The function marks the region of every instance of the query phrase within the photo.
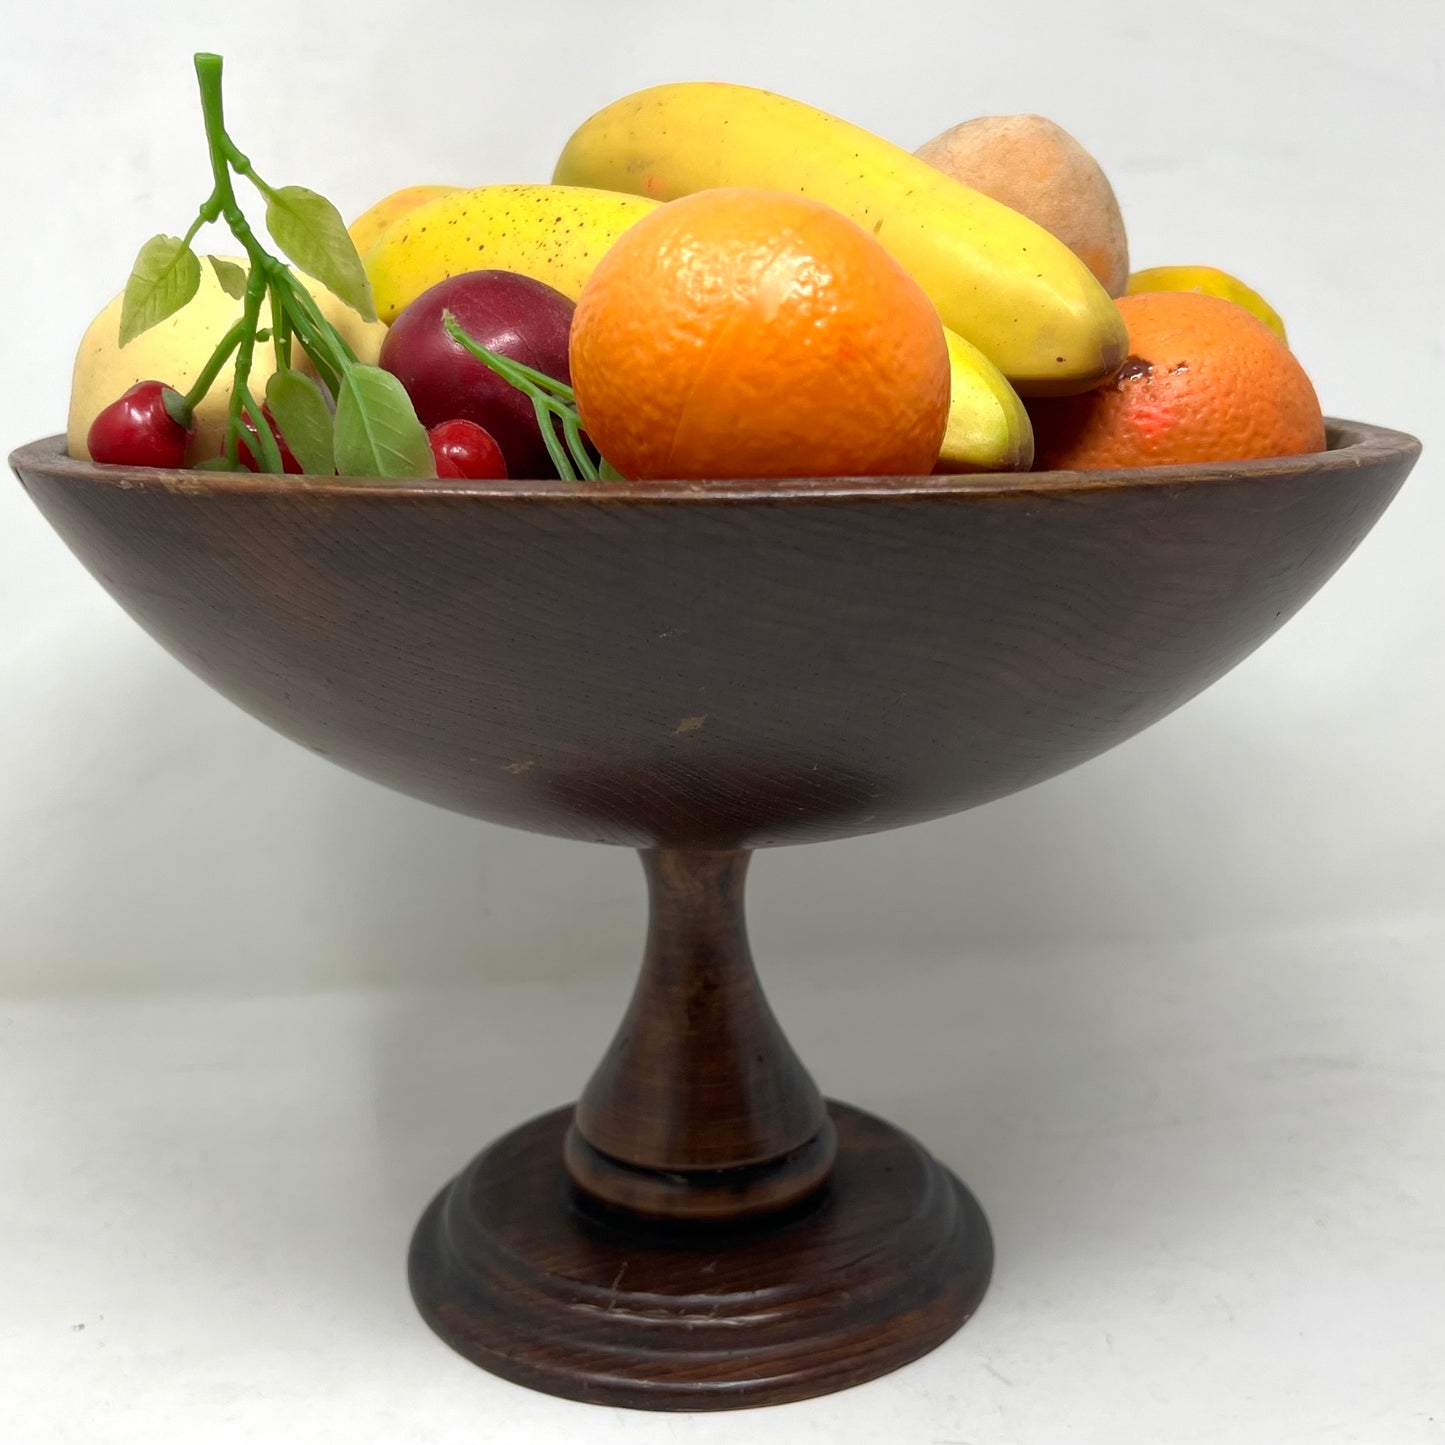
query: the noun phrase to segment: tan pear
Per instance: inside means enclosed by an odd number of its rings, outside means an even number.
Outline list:
[[[954,126],[917,149],[916,155],[955,180],[1023,214],[1065,243],[1089,268],[1112,297],[1124,294],[1129,274],[1127,238],[1121,212],[1111,184],[1097,161],[1073,136],[1050,119],[1032,114],[980,117]]]

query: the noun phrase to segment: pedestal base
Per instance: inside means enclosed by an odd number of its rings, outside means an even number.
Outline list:
[[[525,1124],[488,1148],[435,1199],[417,1226],[408,1263],[413,1296],[427,1323],[455,1350],[494,1374],[554,1395],[617,1406],[661,1410],[718,1410],[807,1399],[882,1375],[924,1354],[956,1331],[975,1310],[989,1282],[993,1252],[987,1221],[969,1192],[913,1140],[890,1125],[846,1105],[828,1105],[839,1136],[836,1171],[823,1193],[791,1213],[736,1226],[646,1224],[593,1206],[572,1186],[562,1165],[562,1145],[574,1111],[566,1107]]]

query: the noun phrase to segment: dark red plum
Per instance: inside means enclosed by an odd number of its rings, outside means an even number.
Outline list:
[[[481,270],[447,278],[420,295],[397,315],[382,346],[379,363],[400,380],[410,396],[420,421],[428,428],[457,418],[474,422],[491,434],[503,452],[510,477],[524,479],[557,476],[542,438],[531,400],[464,350],[443,328],[443,313],[450,311],[464,330],[482,346],[569,383],[568,342],[574,303],[555,289],[532,278],[501,270]]]

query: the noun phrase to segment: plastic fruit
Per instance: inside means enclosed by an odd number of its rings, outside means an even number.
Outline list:
[[[1150,268],[1136,272],[1128,278],[1127,294],[1132,295],[1158,291],[1188,291],[1219,297],[1241,306],[1269,326],[1282,341],[1288,344],[1285,326],[1280,316],[1262,296],[1237,278],[1215,267],[1192,265]]]
[[[90,324],[80,344],[74,368],[67,431],[68,451],[74,457],[89,457],[86,436],[98,412],[136,382],[155,376],[167,377],[178,392],[188,392],[219,340],[241,315],[241,303],[222,289],[210,265],[202,262],[199,292],[184,308],[121,348],[119,342],[121,295],[117,295]],[[195,431],[187,447],[186,465],[222,453],[232,377],[227,367],[194,409]],[[366,322],[316,282],[300,276],[326,319],[340,331],[361,361],[375,364],[387,329],[378,322]],[[274,348],[268,344],[256,346],[250,383],[258,397],[274,367]],[[308,367],[299,345],[293,348],[293,364],[304,371]],[[269,306],[263,302],[261,326],[269,325]]]
[[[614,191],[540,184],[506,184],[460,191],[417,207],[387,229],[364,258],[378,314],[387,323],[426,290],[446,278],[479,268],[495,268],[529,276],[550,286],[575,301],[593,267],[616,238],[640,218],[656,209],[656,203]]]
[[[102,409],[91,424],[88,435],[88,448],[91,459],[101,463],[178,469],[183,466],[193,429],[176,420],[171,409],[183,402],[180,394],[162,382],[147,379],[131,387],[118,399]]]
[[[916,155],[955,180],[990,197],[1032,219],[1066,244],[1087,266],[1112,297],[1123,294],[1129,275],[1128,243],[1120,208],[1111,184],[1097,161],[1074,137],[1053,121],[1035,114],[978,117],[955,126],[917,148]]]
[[[278,429],[269,405],[263,404],[262,413],[277,444],[282,463],[283,473],[297,475],[303,474],[303,468],[292,452],[285,439]],[[243,440],[238,443],[237,454],[240,464],[249,471],[258,472],[263,470],[256,457],[261,450],[256,428],[249,415],[243,412],[243,420],[247,433],[255,444],[254,448]]]
[[[413,185],[394,191],[371,206],[350,224],[348,231],[357,252],[364,258],[388,228],[398,220],[421,205],[452,193],[460,188],[444,185]]]
[[[976,348],[952,331],[944,330],[950,365],[950,400],[947,427],[933,471],[947,473],[991,471],[1027,471],[1035,455],[1032,427],[1025,405],[1004,376]]]
[[[543,478],[556,475],[529,399],[462,348],[444,331],[444,314],[450,312],[470,337],[481,345],[563,381],[569,381],[568,348],[574,303],[541,281],[505,271],[485,270],[457,275],[430,288],[407,307],[394,322],[381,349],[380,364],[403,382],[422,424],[428,428],[457,418],[474,422],[490,433],[502,450],[510,477]]]
[[[471,421],[456,419],[432,427],[429,431],[429,439],[436,463],[437,477],[444,479],[493,480],[505,479],[508,475],[505,459],[494,438],[484,429]]]
[[[766,191],[721,188],[679,200],[646,217],[615,243],[582,291],[572,330],[572,382],[583,427],[613,467],[632,479],[918,474],[933,469],[949,409],[949,358],[942,327],[929,299],[869,233],[818,201]]]
[[[1085,469],[1242,460],[1323,452],[1327,441],[1315,390],[1296,357],[1264,323],[1234,303],[1199,293],[1164,291],[1120,298],[1117,304],[1128,326],[1131,354],[1114,380],[1086,396],[1040,400],[1030,404],[1036,442],[1037,468]]]
[[[557,182],[614,188],[664,200],[715,187],[759,187],[819,200],[839,210],[875,236],[932,299],[945,325],[976,345],[1023,394],[1059,394],[1087,389],[1110,374],[1125,357],[1125,331],[1106,291],[1067,246],[1028,218],[957,182],[901,148],[841,119],[780,95],[732,84],[684,83],[651,88],[621,99],[589,119],[568,141],[553,175]]]

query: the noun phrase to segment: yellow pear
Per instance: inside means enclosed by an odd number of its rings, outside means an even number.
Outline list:
[[[185,307],[121,348],[118,341],[122,295],[117,295],[90,324],[80,344],[74,367],[66,441],[71,456],[88,459],[87,434],[96,415],[138,381],[158,380],[185,394],[196,380],[218,342],[241,315],[243,304],[223,291],[209,262],[202,261],[200,290]],[[376,364],[387,328],[379,322],[367,322],[317,282],[300,275],[324,316],[346,339],[362,363]],[[222,453],[233,371],[227,365],[195,409],[196,432],[187,450],[188,465]],[[255,348],[251,378],[252,390],[259,398],[274,367],[274,346],[267,342]],[[309,371],[303,351],[293,343],[293,365]],[[261,326],[269,326],[269,305],[262,303]],[[244,258],[228,258],[244,266]]]

